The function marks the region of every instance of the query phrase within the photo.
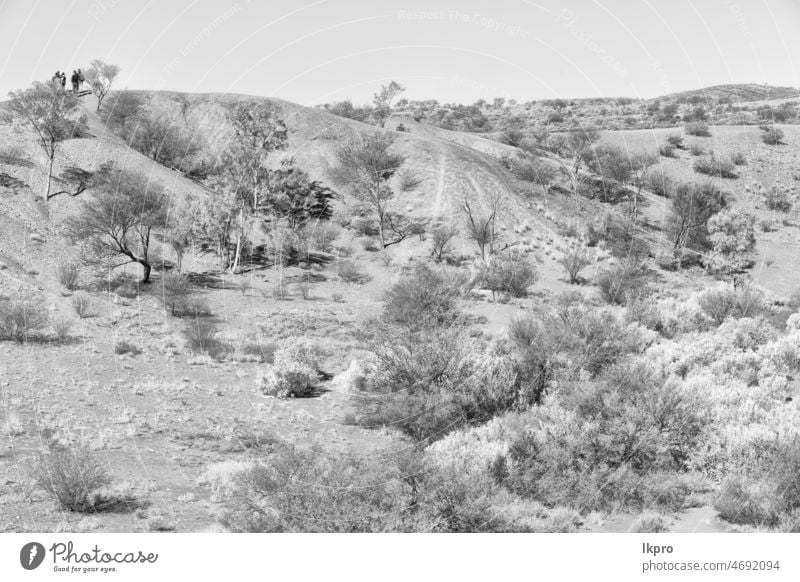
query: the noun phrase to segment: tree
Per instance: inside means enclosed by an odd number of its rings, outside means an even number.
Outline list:
[[[67,234],[73,241],[83,243],[83,255],[86,262],[100,267],[107,271],[129,263],[138,263],[143,269],[141,284],[149,283],[152,267],[151,244],[155,230],[163,229],[167,223],[167,194],[162,184],[152,181],[144,174],[116,168],[106,175],[98,193],[82,202],[79,212],[69,217],[66,223]]]
[[[487,214],[481,215],[476,214],[470,205],[468,200],[465,198],[463,208],[466,215],[466,237],[476,242],[481,256],[482,261],[486,262],[487,258],[487,249],[489,257],[494,254],[495,249],[494,246],[499,238],[496,222],[500,200],[500,195],[493,195],[490,200],[489,210]]]
[[[268,187],[270,172],[267,166],[268,157],[272,152],[283,149],[288,145],[287,129],[282,119],[278,117],[278,110],[272,103],[263,101],[238,102],[229,113],[229,121],[233,130],[233,138],[222,156],[220,176],[223,188],[232,193],[237,209],[238,226],[235,231],[236,245],[233,261],[230,266],[231,272],[236,272],[241,261],[241,254],[247,231],[247,223],[251,222],[261,208],[262,202],[261,194]]]
[[[571,132],[565,136],[558,136],[558,138],[551,138],[550,147],[558,156],[557,161],[562,174],[567,179],[575,199],[576,208],[579,208],[579,196],[583,185],[589,177],[584,169],[591,158],[593,145],[600,139],[599,133],[594,129],[583,128]]]
[[[708,224],[709,240],[713,249],[708,265],[711,268],[724,270],[730,275],[747,267],[751,261],[751,256],[756,244],[755,233],[755,217],[750,213],[742,209],[725,209],[709,218]]]
[[[399,241],[388,241],[386,235],[389,228],[389,205],[394,196],[394,191],[388,182],[406,160],[404,156],[389,151],[394,142],[392,134],[370,134],[352,140],[337,151],[338,165],[333,171],[333,177],[338,183],[349,186],[356,198],[368,205],[377,217],[379,240],[382,248]]]
[[[269,177],[269,197],[263,206],[267,206],[271,214],[286,219],[290,229],[294,231],[306,225],[310,220],[329,220],[333,213],[332,201],[336,195],[332,190],[318,181],[311,180],[306,172],[294,165],[293,160],[284,160],[279,169],[272,172]]]
[[[705,183],[700,185],[683,184],[675,188],[673,196],[671,200],[672,204],[671,226],[674,250],[682,255],[685,249],[708,248],[708,234],[707,225],[710,218],[727,206],[727,196],[716,186],[712,183]]]
[[[577,284],[580,280],[580,272],[592,263],[592,259],[590,253],[580,245],[574,244],[569,247],[558,261],[564,268],[568,275],[571,284]]]
[[[386,120],[391,114],[392,101],[406,90],[403,86],[392,80],[388,85],[382,86],[380,91],[374,95],[373,99],[374,107],[374,114],[379,123],[380,127],[384,127]]]
[[[198,219],[202,212],[200,201],[193,195],[189,193],[177,201],[169,210],[165,240],[169,243],[176,255],[176,269],[180,273],[182,269],[183,258],[187,249],[191,248],[198,236]]]
[[[73,119],[78,109],[78,98],[73,94],[36,81],[29,89],[8,93],[11,99],[8,104],[11,115],[34,130],[38,142],[48,159],[47,179],[44,199],[49,200],[55,157],[60,143],[73,137],[85,123],[85,118]]]
[[[97,98],[97,111],[99,112],[104,99],[109,92],[120,70],[117,65],[106,63],[99,59],[94,59],[84,73],[85,77],[91,88],[93,93]]]

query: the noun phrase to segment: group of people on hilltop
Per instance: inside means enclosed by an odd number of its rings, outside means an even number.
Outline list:
[[[77,94],[80,90],[81,86],[85,79],[81,69],[73,70],[71,77],[72,91]],[[66,91],[66,86],[67,78],[64,72],[57,71],[51,79],[54,89],[61,89],[62,91]]]

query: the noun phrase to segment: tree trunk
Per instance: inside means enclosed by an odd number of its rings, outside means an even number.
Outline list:
[[[143,275],[141,280],[141,284],[149,284],[152,267],[149,263],[143,261],[139,261],[143,268]]]
[[[47,179],[45,197],[45,202],[48,202],[50,194],[51,188],[52,177],[54,162],[54,153],[53,151],[49,158]]]

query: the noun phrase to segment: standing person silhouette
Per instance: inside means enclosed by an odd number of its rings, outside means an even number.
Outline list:
[[[61,82],[60,71],[56,71],[52,78],[51,79],[51,83],[54,89],[58,89],[60,85]]]
[[[77,94],[79,90],[79,78],[77,73],[74,69],[70,79],[72,87],[72,92],[77,95]]]
[[[79,92],[85,80],[85,78],[80,68],[77,70],[78,80],[78,86]]]
[[[66,74],[63,72],[62,71],[60,80],[61,82],[61,90],[65,92],[66,82]]]

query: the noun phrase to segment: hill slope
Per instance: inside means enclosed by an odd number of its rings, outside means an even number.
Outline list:
[[[721,98],[728,98],[733,102],[748,102],[796,98],[800,97],[800,89],[793,87],[779,87],[767,85],[751,84],[725,84],[669,94],[652,100],[686,101],[696,98],[706,101],[717,101]]]

